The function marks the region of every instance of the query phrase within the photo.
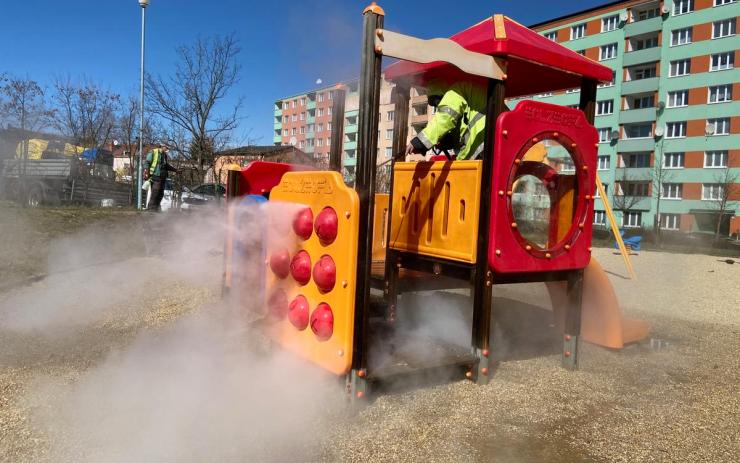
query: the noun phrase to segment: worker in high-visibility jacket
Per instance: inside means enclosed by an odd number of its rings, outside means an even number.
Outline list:
[[[162,145],[154,149],[147,154],[143,167],[144,179],[150,183],[148,192],[146,210],[160,211],[160,205],[164,195],[167,177],[170,171],[176,172],[178,170],[168,163],[168,149],[166,145]]]
[[[447,89],[438,82],[432,82],[427,87],[428,98],[430,106],[436,106],[436,112],[426,127],[415,137],[411,141],[407,147],[406,154],[424,154],[435,146],[444,149],[454,148],[458,160],[467,160],[478,159],[482,156],[485,132],[486,91],[484,87],[467,82],[459,82],[452,85]]]

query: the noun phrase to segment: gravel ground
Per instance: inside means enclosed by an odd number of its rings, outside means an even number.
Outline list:
[[[740,460],[740,317],[737,310],[740,291],[740,265],[728,265],[711,256],[644,252],[632,258],[639,280],[627,281],[621,257],[604,248],[594,252],[610,275],[626,315],[647,320],[651,326],[651,336],[662,341],[662,349],[651,348],[648,341],[615,352],[583,344],[579,372],[562,370],[556,344],[501,363],[489,385],[479,386],[463,380],[397,391],[381,396],[352,415],[332,414],[329,420],[319,417],[307,432],[317,436],[305,452],[294,456],[296,461],[358,461],[643,462],[732,462]],[[111,352],[124,347],[142,330],[155,330],[219,297],[215,285],[199,287],[172,282],[166,298],[134,295],[110,316],[76,334],[51,340],[0,333],[0,462],[48,461],[53,441],[32,419],[26,396],[40,377],[52,377],[72,385]],[[520,286],[500,288],[499,295],[545,306],[546,294],[542,287]]]

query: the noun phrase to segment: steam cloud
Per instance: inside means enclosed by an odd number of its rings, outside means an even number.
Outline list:
[[[286,354],[271,351],[250,326],[260,318],[261,302],[256,285],[244,285],[236,303],[214,301],[162,327],[145,327],[130,341],[111,341],[99,361],[78,374],[37,374],[24,401],[34,426],[49,444],[49,461],[118,462],[284,461],[296,458],[320,442],[321,422],[342,406],[344,397],[339,380]],[[85,337],[109,320],[153,311],[146,304],[177,289],[175,282],[218,288],[223,268],[224,211],[205,212],[198,214],[165,214],[147,219],[137,233],[87,230],[55,244],[49,258],[49,277],[31,285],[0,296],[0,335],[8,349],[0,357],[2,363],[19,364],[67,355],[59,350],[86,344]],[[261,213],[247,210],[238,230],[247,246],[261,239]],[[244,282],[260,281],[253,277],[263,271],[264,259],[254,255],[240,270]],[[125,257],[111,244],[122,240]]]

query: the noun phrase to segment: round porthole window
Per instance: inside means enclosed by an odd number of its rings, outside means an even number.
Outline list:
[[[540,134],[522,147],[511,170],[509,181],[509,211],[515,236],[523,247],[538,257],[552,257],[554,253],[567,249],[566,245],[575,238],[579,213],[579,199],[578,174],[582,164],[578,155],[573,151],[574,144],[565,136],[553,134]]]

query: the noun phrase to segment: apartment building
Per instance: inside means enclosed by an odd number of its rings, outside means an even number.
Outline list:
[[[598,174],[607,188],[607,195],[624,227],[652,228],[656,224],[666,230],[714,232],[722,198],[728,199],[721,226],[723,234],[740,232],[740,79],[740,71],[735,67],[740,43],[736,35],[740,4],[734,0],[691,0],[633,1],[614,2],[531,26],[537,32],[614,70],[614,81],[598,88],[595,124],[599,131]],[[534,100],[576,107],[579,99],[578,88],[557,94],[535,95]],[[594,224],[606,224],[602,198],[596,201]]]
[[[599,86],[595,122],[599,134],[598,167],[609,200],[624,228],[650,228],[658,225],[664,230],[692,232],[713,232],[722,208],[721,230],[723,234],[740,233],[740,72],[736,66],[740,42],[736,35],[740,3],[734,0],[624,0],[603,5],[530,26],[539,33],[614,70],[614,81]],[[330,116],[318,126],[318,100],[330,107],[329,87],[279,100],[275,103],[275,144],[293,144],[320,159],[328,157],[330,133]],[[353,176],[356,162],[358,93],[357,81],[347,83],[343,164],[346,175]],[[390,160],[394,113],[390,98],[392,83],[382,82],[378,164]],[[424,128],[433,113],[423,89],[413,89],[411,94],[409,121],[409,139]],[[554,104],[577,107],[580,89],[570,89],[556,94],[534,95],[530,98]],[[594,219],[596,225],[606,225],[603,198],[597,196]],[[507,103],[512,107],[521,100],[512,100]]]
[[[313,156],[318,165],[328,165],[332,128],[332,90],[336,89],[336,84],[309,92],[279,99],[275,102],[274,113],[274,145],[293,145]],[[347,179],[353,178],[357,162],[357,140],[359,105],[358,80],[343,82],[346,90],[345,97],[344,132],[342,165],[344,174]],[[394,107],[391,101],[392,84],[383,79],[381,88],[378,139],[378,163],[387,166],[392,154]]]

